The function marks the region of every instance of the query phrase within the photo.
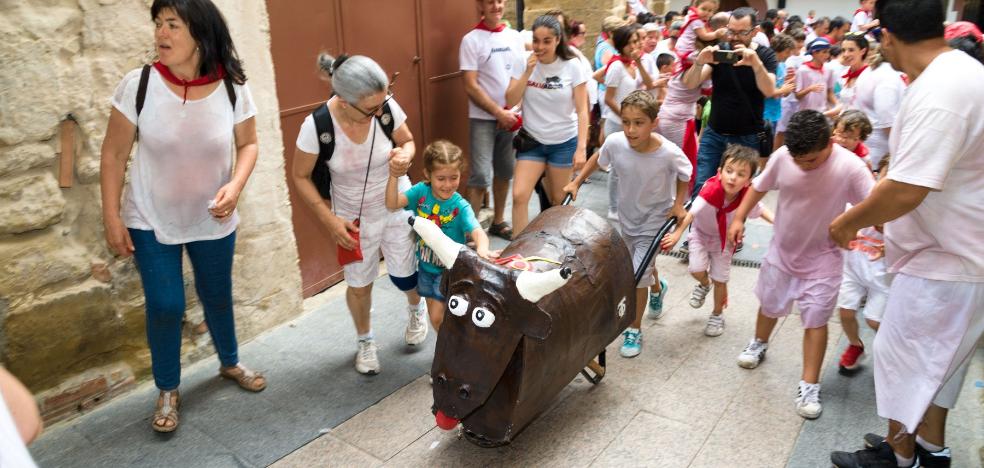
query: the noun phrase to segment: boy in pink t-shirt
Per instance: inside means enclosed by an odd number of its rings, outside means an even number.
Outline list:
[[[769,339],[778,319],[789,314],[794,302],[798,305],[804,330],[803,370],[796,402],[797,414],[808,419],[818,418],[821,412],[819,375],[827,343],[827,323],[835,308],[843,267],[843,253],[828,235],[829,222],[846,210],[846,204],[857,204],[867,196],[875,182],[866,166],[856,155],[832,142],[830,126],[823,114],[812,110],[801,110],[792,116],[786,134],[786,145],[773,153],[764,171],[753,182],[728,230],[728,239],[735,244],[742,239],[745,218],[768,191],[779,190],[773,238],[762,264],[755,292],[760,301],[754,337],[738,358],[739,366],[751,369],[757,367],[766,354]]]
[[[719,336],[724,332],[725,323],[722,315],[727,303],[727,283],[730,277],[731,260],[735,250],[735,245],[726,243],[726,231],[728,223],[734,218],[735,211],[742,201],[758,166],[759,154],[757,150],[743,145],[731,144],[725,149],[717,174],[706,182],[693,202],[687,215],[672,233],[667,234],[661,241],[661,248],[668,250],[675,246],[689,226],[693,226],[688,236],[689,246],[688,260],[690,273],[698,282],[691,295],[689,302],[694,309],[702,307],[713,283],[713,309],[705,326],[704,335],[712,337]],[[773,219],[771,212],[760,202],[747,216],[751,218],[761,217],[771,223]]]
[[[798,110],[804,110],[809,109],[824,112],[837,105],[836,97],[834,91],[837,79],[832,70],[825,65],[830,56],[830,42],[823,38],[817,38],[808,45],[808,53],[812,56],[811,60],[802,64],[796,71],[796,87],[795,96],[799,103]]]

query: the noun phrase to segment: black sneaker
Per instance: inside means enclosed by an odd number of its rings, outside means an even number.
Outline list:
[[[832,452],[830,458],[833,465],[838,468],[895,468],[898,466],[896,457],[890,445],[887,442],[883,441],[878,445],[851,453],[852,452]],[[920,459],[917,454],[911,467],[920,466]]]
[[[916,454],[921,462],[921,466],[927,468],[949,468],[951,464],[951,452],[949,448],[945,447],[941,450],[937,452],[930,452],[916,442]],[[864,435],[864,445],[869,448],[876,446],[885,441],[885,437],[877,434],[869,433]]]

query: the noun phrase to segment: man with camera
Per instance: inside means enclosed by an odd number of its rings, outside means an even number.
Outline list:
[[[763,118],[764,99],[775,94],[776,55],[772,49],[752,43],[756,30],[755,24],[756,10],[744,6],[733,11],[727,25],[727,33],[725,41],[715,46],[706,47],[698,54],[695,65],[688,70],[683,77],[683,84],[692,90],[698,87],[707,79],[712,79],[713,89],[711,100],[712,106],[708,124],[701,137],[697,160],[697,175],[692,196],[696,196],[705,181],[716,173],[722,154],[728,144],[740,144],[759,150],[761,158],[766,158],[771,152],[772,141],[771,130]]]

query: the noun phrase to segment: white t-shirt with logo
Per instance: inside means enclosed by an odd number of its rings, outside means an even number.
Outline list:
[[[139,144],[130,169],[129,182],[124,192],[121,216],[125,225],[130,228],[153,231],[158,242],[171,245],[226,237],[236,229],[239,219],[237,211],[225,219],[214,218],[207,209],[221,187],[231,181],[235,148],[234,126],[254,116],[257,111],[248,86],[233,84],[237,103],[233,110],[225,84],[221,83],[205,98],[186,101],[167,87],[157,69],[151,68],[144,104],[138,120],[135,101],[142,69],[130,71],[118,85],[110,103],[139,129]]]
[[[525,49],[525,45],[519,33],[511,28],[505,28],[502,32],[495,33],[484,30],[474,29],[467,33],[462,40],[459,50],[459,68],[463,71],[476,71],[478,84],[493,101],[502,108],[505,104],[505,94],[514,68]],[[495,120],[494,116],[490,114],[469,99],[469,118]]]
[[[623,99],[633,91],[644,88],[642,76],[637,67],[634,79],[629,73],[624,64],[620,61],[615,61],[610,66],[605,76],[606,93],[608,88],[615,88],[615,100],[616,106],[619,106]],[[607,121],[619,123],[621,122],[620,116],[615,113],[606,103],[602,107],[602,117]],[[600,101],[604,102],[604,97],[599,96]]]
[[[360,201],[362,204],[362,216],[364,220],[377,219],[385,216],[388,211],[385,206],[385,191],[389,173],[389,153],[394,148],[377,119],[373,119],[375,134],[375,144],[371,130],[363,143],[356,143],[349,139],[339,125],[338,116],[332,114],[335,143],[334,152],[328,163],[331,179],[332,206],[336,214],[346,220],[354,220],[359,214]],[[319,138],[313,116],[309,114],[302,123],[296,142],[296,148],[306,153],[317,155],[320,151]],[[390,99],[389,104],[395,129],[398,129],[405,123],[407,116],[395,99]],[[403,192],[411,187],[408,176],[402,176],[399,181],[399,190]],[[364,185],[366,197],[362,203]],[[372,149],[372,155],[370,163],[370,149]],[[367,179],[367,167],[371,164],[368,173]]]
[[[524,129],[540,143],[547,144],[560,144],[577,136],[578,124],[573,92],[574,87],[586,83],[588,76],[578,58],[567,60],[557,57],[555,61],[549,64],[537,62],[528,80],[524,93],[522,111]],[[519,79],[525,71],[525,59],[519,59],[514,69],[513,79]]]
[[[894,181],[930,188],[930,192],[916,209],[885,225],[886,260],[889,270],[932,280],[984,283],[984,195],[984,108],[984,66],[962,51],[949,51],[938,56],[929,65],[908,87],[890,136],[891,160],[887,177]]]
[[[598,164],[604,167],[611,165],[619,176],[617,188],[619,221],[622,234],[634,236],[654,236],[662,225],[674,201],[677,181],[689,182],[692,171],[692,166],[687,157],[679,147],[664,137],[655,134],[660,138],[661,144],[654,152],[641,153],[632,148],[623,132],[616,132],[607,136],[600,150]]]

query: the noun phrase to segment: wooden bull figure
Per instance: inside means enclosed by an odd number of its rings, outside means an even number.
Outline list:
[[[451,430],[460,421],[469,440],[483,447],[507,444],[547,407],[554,397],[587,366],[596,372],[599,381],[604,372],[604,348],[631,324],[636,305],[631,257],[619,234],[605,220],[588,210],[570,206],[556,206],[542,213],[502,252],[500,259],[516,259],[509,265],[488,261],[444,235],[434,223],[421,217],[409,219],[415,230],[447,267],[440,290],[447,299],[445,319],[439,333],[432,368],[434,410],[439,426]]]

